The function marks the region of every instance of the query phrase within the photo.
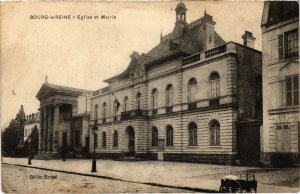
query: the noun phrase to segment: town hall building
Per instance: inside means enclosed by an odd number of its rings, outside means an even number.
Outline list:
[[[160,43],[147,53],[133,52],[130,56],[131,60],[127,68],[120,74],[105,80],[108,86],[93,92],[91,99],[91,107],[89,140],[90,152],[95,148],[97,158],[118,158],[129,156],[141,158],[183,161],[222,163],[231,163],[237,159],[241,161],[259,160],[260,154],[260,129],[262,122],[262,53],[254,48],[255,39],[250,31],[246,31],[242,37],[244,44],[224,41],[215,30],[216,21],[206,11],[202,17],[190,23],[186,22],[187,9],[184,3],[180,2],[175,9],[175,16],[176,22],[172,32],[160,38]],[[92,133],[92,129],[96,126],[98,130],[97,134]]]

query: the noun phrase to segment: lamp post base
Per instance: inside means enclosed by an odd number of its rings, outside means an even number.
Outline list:
[[[28,165],[31,165],[31,159],[29,155],[28,160]]]
[[[92,162],[92,168],[91,172],[97,172],[96,165],[96,159],[94,158]]]

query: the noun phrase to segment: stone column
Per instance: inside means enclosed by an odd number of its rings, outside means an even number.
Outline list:
[[[48,139],[47,144],[47,151],[50,152],[52,151],[52,140],[51,136],[53,127],[52,126],[52,108],[50,105],[48,108],[48,126],[47,141]]]
[[[47,112],[47,107],[44,107],[43,112],[44,112],[43,117],[44,118],[43,121],[43,127],[44,125],[43,130],[43,151],[46,152],[47,150],[47,141],[48,125],[48,121],[47,123],[48,119]]]
[[[39,152],[42,152],[43,150],[43,133],[44,131],[43,126],[44,128],[43,123],[44,120],[43,116],[43,112],[44,114],[43,109],[44,108],[40,108],[40,116],[39,131]]]
[[[74,146],[74,131],[73,120],[73,116],[77,114],[78,110],[78,108],[77,104],[72,104],[72,110],[71,108],[72,113],[70,123],[70,132],[69,130],[70,137],[68,137],[70,141],[69,144],[70,146]]]
[[[59,105],[56,104],[54,107],[53,116],[53,137],[52,152],[56,153],[58,152],[59,138]]]

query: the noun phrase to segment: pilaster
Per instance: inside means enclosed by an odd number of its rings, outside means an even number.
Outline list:
[[[44,112],[43,108],[40,108],[40,121],[39,126],[40,124],[39,129],[39,150],[40,152],[43,151],[43,140],[44,124],[44,119],[43,115],[44,117]]]
[[[53,130],[52,132],[53,128],[52,117],[53,115],[52,114],[53,110],[52,112],[52,106],[49,106],[48,109],[48,127],[47,140],[48,138],[47,145],[47,149],[48,147],[47,151],[50,152],[52,151],[52,134]]]
[[[52,152],[57,153],[58,151],[59,135],[59,106],[61,106],[57,104],[54,106],[53,115],[53,137]]]
[[[47,107],[44,107],[43,110],[43,151],[45,151],[46,153],[47,149],[47,138],[48,128],[47,111]]]

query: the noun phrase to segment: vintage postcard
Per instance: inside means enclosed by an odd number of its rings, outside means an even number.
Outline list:
[[[102,1],[78,2],[73,1],[35,2],[1,2],[0,14],[1,112],[1,177],[3,193],[178,193],[197,192],[202,193],[225,192],[291,193],[300,191],[299,156],[300,147],[299,80],[299,1],[213,1]]]

